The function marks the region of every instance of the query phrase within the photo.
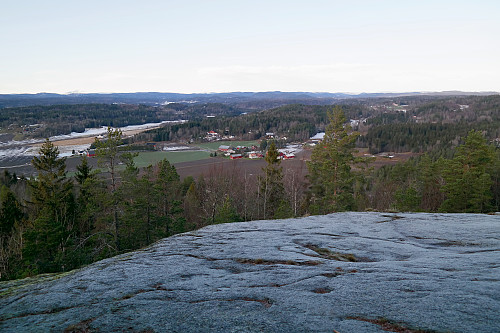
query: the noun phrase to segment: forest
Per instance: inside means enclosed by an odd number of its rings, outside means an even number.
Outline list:
[[[362,98],[327,100],[328,105],[289,104],[290,100],[265,100],[267,104],[285,104],[274,108],[264,108],[230,99],[224,103],[172,103],[164,105],[118,104],[63,104],[6,108],[0,109],[0,133],[18,133],[18,139],[29,138],[43,138],[74,132],[82,132],[87,128],[106,126],[119,127],[172,120],[190,120],[183,124],[177,124],[154,130],[137,137],[135,141],[181,141],[202,140],[207,131],[214,130],[222,133],[227,133],[246,140],[260,139],[268,132],[278,133],[290,142],[295,141],[303,142],[315,134],[325,130],[326,111],[333,105],[342,105],[347,118],[359,122],[355,127],[361,134],[357,142],[357,148],[369,148],[372,153],[412,151],[416,152],[443,151],[458,145],[458,138],[463,137],[472,129],[482,130],[489,140],[500,137],[500,95],[485,96],[412,96],[388,98]]]
[[[196,139],[205,131],[213,129],[255,137],[272,130],[293,140],[305,140],[320,129],[326,133],[322,143],[314,147],[311,158],[302,171],[284,168],[278,156],[276,143],[271,140],[267,146],[266,165],[258,175],[250,175],[241,170],[214,166],[197,180],[192,177],[180,178],[174,165],[165,160],[140,170],[134,164],[134,153],[119,149],[123,141],[121,130],[110,127],[104,139],[96,139],[95,145],[100,167],[94,170],[83,156],[74,176],[68,176],[65,159],[60,157],[58,148],[47,139],[32,163],[38,177],[19,177],[6,170],[0,177],[0,280],[15,279],[42,273],[64,272],[110,256],[141,248],[159,239],[212,224],[267,219],[287,218],[344,211],[392,211],[486,213],[500,211],[500,150],[494,138],[498,138],[500,101],[498,97],[467,97],[468,109],[446,99],[444,106],[435,101],[409,109],[411,101],[398,103],[385,101],[377,104],[378,112],[372,113],[373,105],[351,104],[342,107],[294,105],[236,116],[205,118],[146,132],[135,140],[178,140],[182,138]],[[416,149],[420,154],[404,163],[384,166],[376,170],[370,167],[371,157],[355,155],[357,148],[364,147],[377,150]],[[351,128],[349,119],[365,118],[378,124],[378,128],[367,123]],[[437,124],[431,121],[437,108],[443,120]],[[416,123],[414,116],[426,121]],[[409,108],[406,112],[399,111],[402,107]]]
[[[359,122],[354,128],[361,133],[356,143],[357,148],[368,148],[371,153],[390,152],[405,152],[410,151],[420,153],[426,152],[435,156],[450,156],[451,152],[472,129],[481,130],[489,141],[500,137],[500,96],[462,97],[433,98],[429,100],[425,98],[408,97],[403,100],[388,99],[353,100],[342,106],[347,118]],[[330,106],[295,104],[236,116],[224,116],[212,118],[206,118],[181,124],[170,125],[143,133],[135,138],[140,141],[179,141],[202,140],[207,131],[214,130],[221,133],[228,133],[246,140],[255,140],[264,137],[267,132],[277,133],[289,142],[305,142],[316,133],[324,131],[326,126],[326,113]]]
[[[21,133],[23,138],[44,138],[74,132],[81,133],[87,128],[96,128],[104,126],[119,127],[166,121],[199,119],[208,116],[228,115],[232,116],[241,114],[246,111],[226,104],[179,104],[173,103],[165,106],[155,106],[124,104],[92,104],[32,106],[8,108],[0,109],[0,127],[3,131]]]

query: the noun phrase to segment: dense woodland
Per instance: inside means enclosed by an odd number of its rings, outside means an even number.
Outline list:
[[[287,104],[273,109],[260,109],[234,101],[226,103],[175,103],[153,106],[125,104],[91,104],[32,106],[0,109],[0,124],[1,132],[21,133],[23,137],[47,137],[74,132],[82,132],[87,128],[106,126],[118,127],[170,120],[191,120],[187,123],[173,125],[154,130],[137,137],[137,141],[191,141],[202,140],[207,131],[213,130],[243,139],[253,140],[263,138],[267,132],[277,133],[291,141],[303,142],[318,132],[324,131],[326,124],[326,112],[332,105]],[[450,96],[446,97],[418,96],[338,100],[329,103],[341,103],[347,119],[360,121],[354,128],[361,133],[356,146],[369,148],[372,153],[413,151],[418,152],[440,151],[440,155],[459,144],[458,139],[464,137],[472,128],[483,131],[487,139],[500,138],[500,95],[490,96]],[[280,104],[291,101],[277,99],[275,103]]]
[[[9,108],[0,109],[0,128],[6,131],[16,131],[21,133],[25,137],[44,138],[52,136],[74,132],[82,132],[87,128],[96,128],[104,126],[119,127],[166,121],[199,119],[208,116],[228,115],[233,116],[241,114],[246,111],[229,105],[219,104],[179,104],[174,103],[164,106],[155,106],[120,104],[92,104],[33,106]]]
[[[359,148],[369,148],[371,153],[390,152],[426,152],[436,156],[451,156],[452,150],[459,145],[470,130],[474,129],[482,132],[489,141],[500,137],[500,96],[474,97],[460,97],[434,98],[429,101],[425,98],[408,97],[400,100],[375,99],[366,101],[354,100],[343,106],[347,119],[360,121],[354,128],[361,133],[355,145]],[[278,108],[232,117],[225,116],[213,118],[207,118],[182,124],[176,124],[149,131],[138,136],[136,140],[155,141],[179,141],[202,140],[207,131],[214,130],[222,134],[227,133],[248,140],[260,139],[270,132],[278,134],[290,142],[304,142],[317,133],[325,130],[327,119],[326,112],[332,106],[302,105],[287,105]]]
[[[374,107],[373,103],[347,105],[342,108],[334,107],[295,105],[232,117],[207,118],[144,133],[148,140],[166,140],[195,139],[208,130],[218,130],[253,138],[271,131],[294,140],[306,139],[319,130],[327,131],[322,143],[315,146],[306,170],[294,170],[281,165],[274,141],[267,145],[266,166],[259,175],[248,175],[243,170],[214,167],[198,179],[187,177],[181,180],[174,166],[165,160],[140,171],[133,163],[134,153],[119,150],[122,140],[120,131],[110,128],[105,139],[95,142],[101,170],[92,170],[84,156],[74,177],[68,177],[64,158],[59,157],[58,149],[48,139],[32,163],[39,176],[28,180],[5,171],[0,177],[0,279],[13,279],[44,273],[67,271],[106,257],[140,248],[164,237],[212,224],[263,219],[285,218],[352,210],[484,213],[500,211],[500,151],[494,138],[498,138],[500,97],[488,97],[468,97],[466,101],[445,99],[445,106],[433,100],[424,105],[417,102],[411,110],[413,100],[395,103],[384,100]],[[356,148],[362,146],[378,151],[414,150],[423,153],[404,163],[372,170],[369,157],[355,157]],[[367,118],[366,124],[351,128],[348,120]],[[434,122],[436,109],[446,121]],[[126,166],[118,171],[119,161]],[[407,110],[401,113],[402,103]]]

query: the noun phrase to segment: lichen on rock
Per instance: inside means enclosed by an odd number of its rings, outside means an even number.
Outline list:
[[[339,213],[298,219],[246,222],[215,225],[162,240],[145,249],[104,260],[72,272],[0,283],[0,332],[94,332],[169,332],[380,332],[386,329],[404,329],[416,332],[500,332],[500,265],[500,217],[495,215],[451,214],[413,214]]]

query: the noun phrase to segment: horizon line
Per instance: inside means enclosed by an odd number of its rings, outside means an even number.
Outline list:
[[[143,91],[121,92],[113,91],[115,92],[81,92],[77,91],[65,92],[49,92],[45,91],[35,92],[5,93],[0,93],[0,95],[38,95],[47,94],[68,96],[73,95],[84,95],[97,94],[101,95],[122,94],[134,94],[147,93],[168,94],[191,95],[209,95],[220,94],[243,93],[299,93],[322,94],[340,94],[351,95],[374,94],[421,94],[444,93],[465,93],[472,94],[476,93],[485,94],[489,93],[494,94],[500,94],[500,91],[489,90],[471,91],[462,90],[420,91],[376,91],[370,92],[366,91],[360,92],[350,92],[338,91],[334,92],[324,91],[301,91],[297,90],[293,91],[269,90],[259,91],[246,91],[236,90],[234,91],[210,92],[190,92],[156,91]]]

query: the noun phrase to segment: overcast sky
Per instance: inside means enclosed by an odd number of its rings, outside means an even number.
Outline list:
[[[75,92],[132,92],[147,91],[170,92],[291,91],[336,92],[394,92],[455,90],[472,91],[500,91],[500,0],[441,1],[369,0],[364,1],[224,0],[115,0],[44,0],[3,0],[0,9],[0,93]]]

